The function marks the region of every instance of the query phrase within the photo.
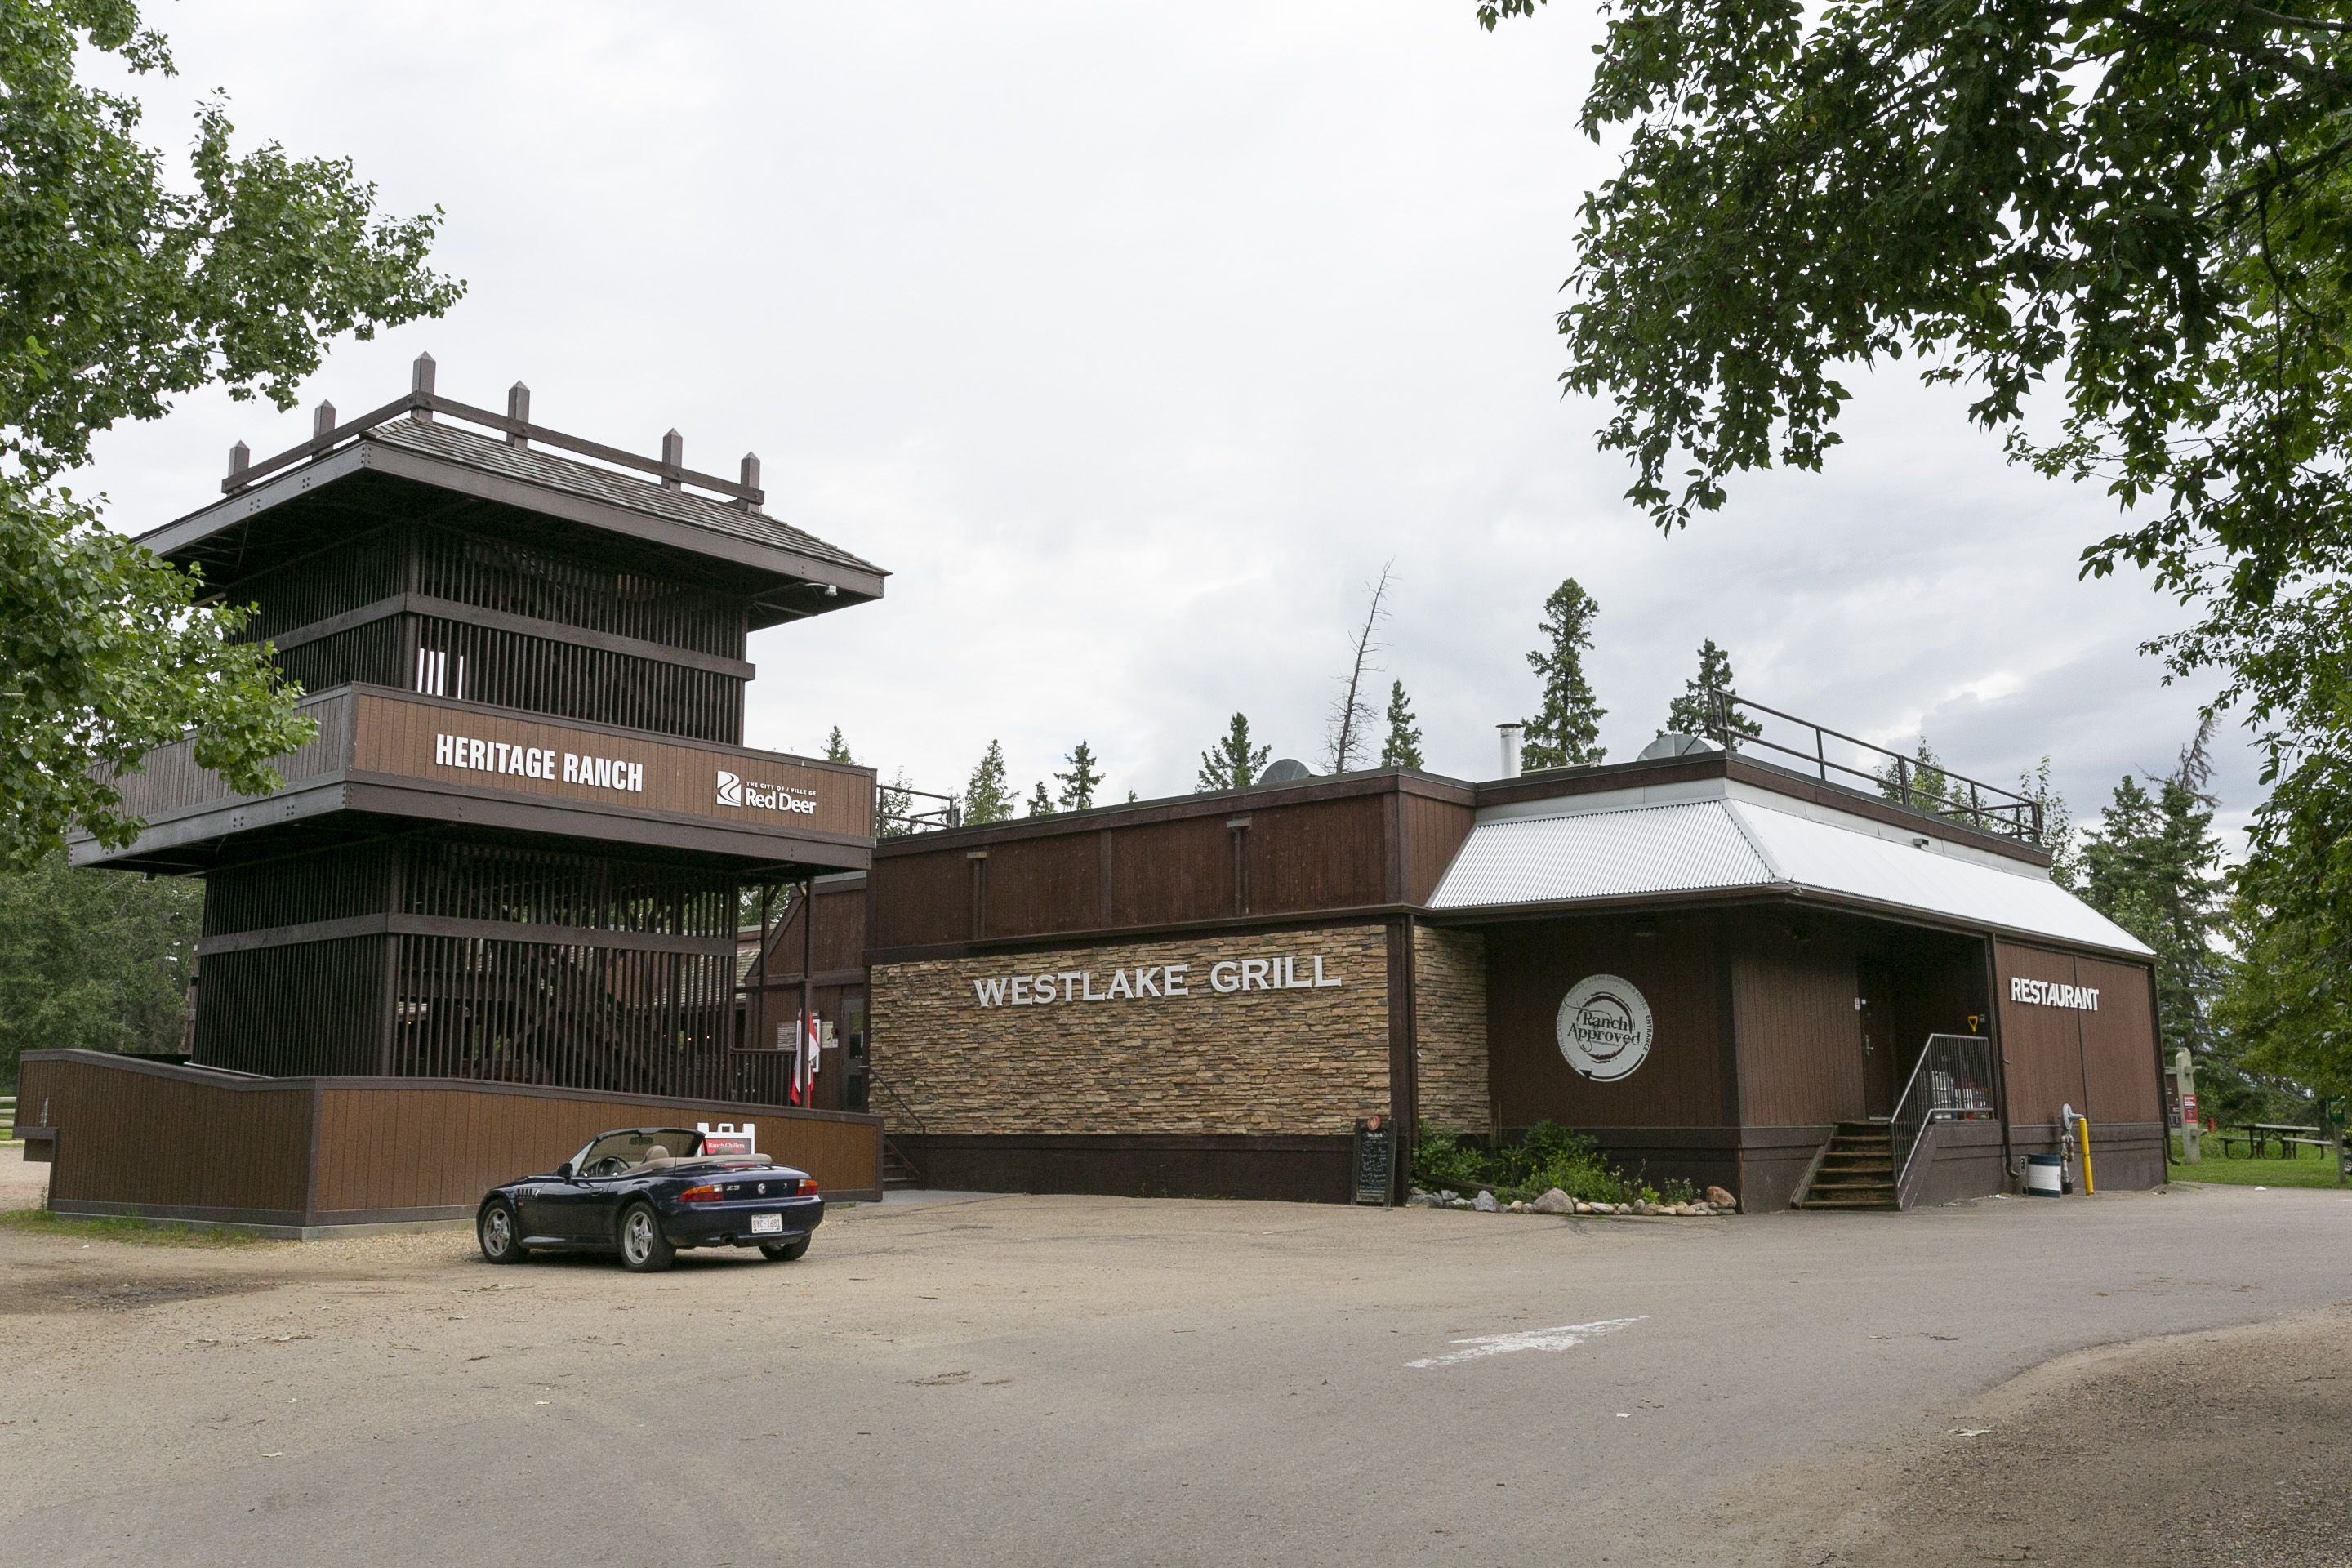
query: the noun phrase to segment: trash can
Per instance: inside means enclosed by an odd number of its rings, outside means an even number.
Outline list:
[[[2030,1154],[2027,1158],[2025,1195],[2062,1196],[2063,1181],[2063,1163],[2061,1155]]]

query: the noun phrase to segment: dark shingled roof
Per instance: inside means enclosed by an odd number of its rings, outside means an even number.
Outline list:
[[[443,423],[398,418],[364,431],[360,438],[409,450],[493,475],[692,526],[705,528],[772,547],[785,549],[859,571],[886,574],[882,568],[764,514],[744,510],[734,505],[532,448],[520,448]]]

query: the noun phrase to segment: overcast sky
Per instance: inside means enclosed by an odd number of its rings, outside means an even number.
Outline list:
[[[541,424],[650,454],[674,425],[692,466],[727,474],[747,448],[762,456],[770,511],[893,572],[883,602],[754,637],[748,742],[806,752],[838,723],[857,757],[934,791],[958,790],[992,737],[1024,790],[1084,737],[1104,760],[1114,798],[1181,793],[1235,709],[1276,751],[1313,764],[1367,582],[1395,562],[1381,678],[1406,682],[1435,772],[1491,777],[1497,722],[1533,711],[1538,689],[1525,660],[1546,594],[1573,574],[1601,605],[1591,668],[1612,760],[1630,759],[1655,732],[1706,637],[1729,648],[1745,695],[1906,750],[1922,732],[1954,768],[2004,782],[2046,752],[2078,816],[2092,816],[2120,773],[2170,766],[2204,692],[2164,686],[2137,645],[2184,618],[2138,578],[2078,583],[2074,557],[2116,521],[2104,496],[2011,468],[1951,395],[1921,391],[1906,372],[1863,378],[1829,471],[1738,480],[1726,510],[1668,540],[1622,499],[1631,474],[1592,443],[1601,408],[1559,396],[1557,311],[1580,195],[1614,160],[1574,132],[1596,23],[1575,4],[1486,36],[1461,3],[1027,6],[1013,4],[325,6],[190,0],[153,8],[183,74],[142,87],[152,140],[184,147],[195,96],[223,89],[243,140],[353,159],[392,212],[446,209],[438,262],[470,286],[449,317],[336,349],[307,395],[355,412],[399,395],[420,349],[436,355],[442,393],[491,407],[520,378]],[[117,527],[142,531],[213,498],[233,440],[268,455],[307,437],[309,417],[207,395],[101,440],[94,475]],[[2218,784],[2234,823],[2254,795],[2253,767],[2230,731]]]

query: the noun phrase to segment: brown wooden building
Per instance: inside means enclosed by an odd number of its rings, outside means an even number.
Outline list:
[[[313,1085],[369,1079],[565,1091],[578,1114],[509,1095],[476,1121],[506,1174],[549,1166],[577,1146],[540,1148],[516,1128],[572,1126],[609,1096],[614,1107],[776,1108],[797,1100],[791,1051],[809,994],[739,990],[743,913],[781,914],[785,888],[868,865],[875,826],[872,771],[742,746],[748,634],[879,598],[882,570],[764,512],[756,457],[732,480],[687,468],[676,431],[656,460],[537,426],[520,385],[501,415],[438,396],[429,356],[404,397],[347,422],[321,404],[311,441],[257,465],[235,447],[221,500],[141,538],[163,559],[200,568],[212,593],[257,608],[247,630],[300,685],[317,736],[277,763],[286,787],[265,797],[240,796],[197,763],[193,741],[156,750],[118,786],[144,829],[120,849],[80,837],[69,846],[75,865],[205,878],[192,1067]],[[34,1125],[68,1163],[103,1145],[95,1129]],[[353,1089],[352,1105],[393,1104]]]
[[[816,906],[824,983],[869,1022],[870,1079],[844,1072],[835,1089],[885,1116],[894,1145],[930,1186],[1345,1199],[1355,1124],[1376,1115],[1401,1124],[1507,1137],[1547,1119],[1596,1136],[1623,1168],[1732,1188],[1751,1209],[1810,1198],[1913,1204],[2014,1187],[2026,1154],[2057,1148],[2062,1109],[2087,1118],[2101,1185],[2152,1185],[2165,1172],[2152,980],[2145,947],[2051,881],[2032,820],[1994,807],[1918,809],[1740,754],[1711,752],[1476,784],[1391,769],[934,833],[881,843],[868,878],[842,879]],[[1822,1160],[1841,1130],[1889,1149],[1878,1178],[1833,1181]],[[865,974],[847,962],[863,932]]]

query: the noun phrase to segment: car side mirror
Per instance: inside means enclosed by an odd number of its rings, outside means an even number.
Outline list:
[[[558,1166],[555,1173],[558,1178],[563,1180],[571,1180],[573,1174],[573,1168],[571,1163],[565,1162]]]

